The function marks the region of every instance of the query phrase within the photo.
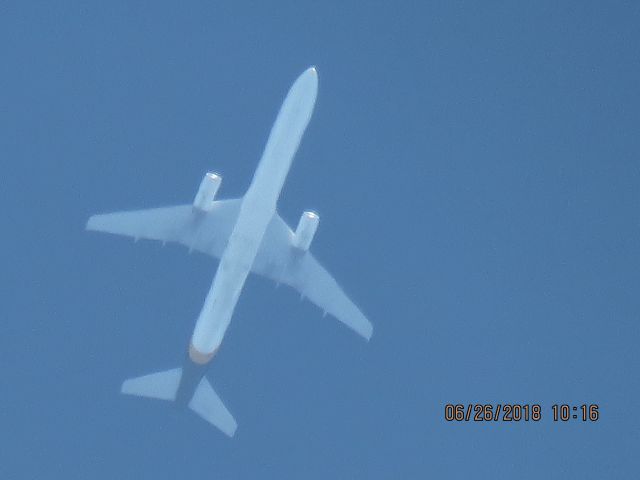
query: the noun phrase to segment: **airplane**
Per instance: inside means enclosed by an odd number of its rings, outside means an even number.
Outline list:
[[[218,350],[227,329],[248,274],[252,272],[293,287],[303,296],[368,340],[373,332],[372,324],[343,291],[331,275],[321,265],[309,250],[319,223],[319,215],[311,211],[303,212],[294,232],[276,211],[278,199],[299,144],[311,117],[317,96],[318,78],[315,66],[304,71],[292,85],[280,109],[249,188],[243,198],[217,200],[216,195],[221,184],[221,176],[211,171],[205,174],[192,204],[92,215],[85,226],[88,230],[166,242],[177,242],[189,248],[220,259],[214,279],[196,323],[182,367],[125,380],[121,387],[121,393],[176,402],[180,406],[187,407],[230,437],[235,434],[237,423],[205,377],[206,368]]]

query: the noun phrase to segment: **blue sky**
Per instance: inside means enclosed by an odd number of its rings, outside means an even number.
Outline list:
[[[0,4],[2,203],[3,213],[1,358],[0,471],[1,478],[408,478],[630,478],[639,472],[640,418],[634,400],[638,395],[640,280],[638,165],[640,8],[633,2],[248,2],[63,2],[8,2]],[[374,336],[368,344],[289,290],[254,277],[247,282],[230,330],[208,376],[240,424],[231,441],[190,413],[177,411],[162,403],[122,397],[117,393],[122,379],[179,365],[217,263],[182,248],[85,233],[84,224],[91,213],[191,202],[204,171],[214,170],[224,175],[221,197],[240,197],[248,185],[278,108],[293,79],[309,65],[317,65],[321,83],[316,109],[284,189],[278,209],[294,225],[303,209],[315,209],[322,217],[313,250],[375,324]],[[544,417],[539,423],[446,423],[445,403],[541,403]],[[552,422],[551,404],[600,404],[601,417],[597,423]]]

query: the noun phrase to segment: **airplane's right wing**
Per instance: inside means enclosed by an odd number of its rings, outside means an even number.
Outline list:
[[[276,212],[265,234],[259,251],[252,267],[252,271],[294,288],[324,311],[330,314],[368,340],[372,336],[373,326],[355,304],[351,301],[328,271],[322,266],[310,252],[303,252],[293,246],[294,233]]]
[[[220,258],[223,253],[238,216],[241,203],[241,199],[215,201],[210,211],[205,212],[192,209],[192,205],[185,205],[94,215],[89,218],[86,228],[90,230],[128,236],[136,239],[148,239],[166,242],[175,242],[180,243],[191,249],[198,251]]]

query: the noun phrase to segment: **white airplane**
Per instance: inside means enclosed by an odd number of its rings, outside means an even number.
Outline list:
[[[315,68],[309,68],[299,76],[287,94],[270,133],[263,155],[246,194],[240,199],[214,200],[222,180],[220,176],[210,172],[205,175],[192,204],[160,208],[95,215],[89,218],[86,229],[133,237],[178,243],[220,259],[217,271],[195,326],[183,367],[126,380],[121,387],[122,393],[174,401],[188,407],[229,436],[233,436],[238,425],[204,376],[207,365],[216,353],[228,327],[243,286],[250,271],[291,286],[311,301],[368,340],[372,334],[373,326],[308,250],[320,221],[316,213],[309,211],[303,213],[294,232],[277,213],[276,204],[299,143],[311,117],[317,94],[318,79]]]

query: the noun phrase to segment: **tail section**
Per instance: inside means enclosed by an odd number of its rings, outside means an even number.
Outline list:
[[[230,437],[234,435],[238,425],[235,420],[206,378],[202,376],[188,404],[189,408]],[[182,377],[182,368],[178,368],[129,379],[122,383],[121,393],[170,401],[175,401]]]
[[[121,393],[170,401],[175,401],[176,395],[182,374],[182,368],[177,368],[130,379],[124,381],[121,388]]]
[[[206,378],[203,377],[198,386],[188,406],[196,413],[204,419],[218,428],[230,437],[233,437],[237,428],[237,423],[231,414],[226,408]]]

